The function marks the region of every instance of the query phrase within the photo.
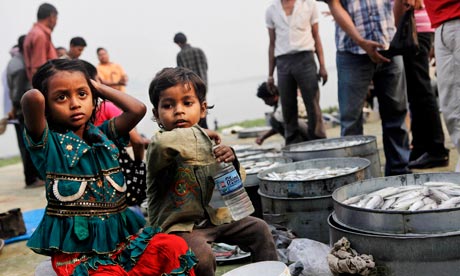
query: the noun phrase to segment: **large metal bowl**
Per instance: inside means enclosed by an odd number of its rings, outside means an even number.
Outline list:
[[[367,194],[374,191],[388,187],[394,187],[412,185],[420,185],[429,181],[447,182],[460,183],[460,173],[420,173],[397,176],[376,178],[360,181],[343,186],[335,190],[332,194],[334,209],[336,214],[337,222],[352,229],[358,229],[371,233],[405,234],[411,235],[442,233],[460,231],[460,208],[414,211],[377,210],[361,208],[348,205],[342,203],[345,199],[362,194]]]
[[[289,145],[282,148],[282,155],[288,157],[295,161],[299,161],[312,159],[323,158],[348,157],[361,157],[367,159],[371,162],[370,168],[373,177],[378,177],[382,176],[379,155],[377,147],[376,136],[345,136],[345,137],[326,139],[321,139]],[[351,143],[352,145],[345,146]]]
[[[352,248],[356,250],[359,254],[369,254],[373,256],[376,264],[376,273],[370,275],[383,276],[397,276],[406,275],[429,276],[447,276],[458,275],[460,264],[460,232],[451,232],[443,234],[422,235],[418,236],[375,234],[366,233],[345,227],[336,221],[336,214],[332,213],[328,219],[330,239],[331,246],[343,237],[346,237],[350,242]]]
[[[291,198],[272,196],[264,194],[259,189],[258,193],[261,199],[263,208],[263,218],[267,223],[272,224],[281,225],[293,231],[297,237],[311,239],[325,243],[329,242],[327,218],[333,210],[333,205],[331,195],[312,197]]]
[[[291,198],[310,197],[322,196],[327,195],[331,195],[334,190],[344,185],[369,178],[372,175],[369,169],[370,165],[369,160],[356,157],[349,157],[347,158],[325,158],[308,160],[291,163],[262,171],[257,176],[259,180],[259,188],[262,193],[270,196]],[[355,171],[342,175],[314,180],[304,180],[300,181],[286,180],[272,180],[268,178],[268,174],[273,172],[280,173],[311,168],[317,168],[322,169],[326,167],[336,168],[357,167]]]

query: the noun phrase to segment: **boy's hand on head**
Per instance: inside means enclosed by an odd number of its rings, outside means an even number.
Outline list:
[[[229,163],[234,161],[235,160],[235,156],[233,150],[228,146],[224,145],[220,145],[217,147],[215,147],[213,152],[216,158],[217,162],[222,162]]]
[[[210,139],[214,141],[216,145],[219,145],[221,143],[221,139],[218,133],[214,131],[208,129],[204,129],[204,130],[209,137]]]

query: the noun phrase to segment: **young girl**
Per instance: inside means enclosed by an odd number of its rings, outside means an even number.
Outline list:
[[[194,275],[192,268],[196,261],[184,241],[171,235],[157,233],[158,229],[149,228],[141,229],[144,225],[144,220],[126,207],[125,194],[126,187],[118,161],[119,148],[125,146],[128,141],[128,133],[143,117],[146,109],[142,103],[126,94],[91,80],[82,62],[77,60],[58,59],[49,61],[40,67],[33,78],[33,90],[26,92],[22,99],[26,128],[24,139],[36,167],[46,181],[46,195],[48,203],[44,217],[28,242],[28,246],[37,253],[51,256],[52,265],[58,275],[165,275]],[[124,111],[121,115],[104,123],[99,127],[95,127],[92,123],[98,96],[110,100]]]
[[[235,167],[240,168],[232,149],[222,144],[213,151],[212,137],[218,144],[221,140],[216,133],[202,128],[196,124],[206,115],[206,87],[202,80],[190,70],[180,67],[162,69],[150,84],[149,95],[154,108],[153,113],[162,130],[153,137],[147,153],[147,189],[149,224],[162,227],[166,232],[178,235],[185,239],[197,257],[199,262],[195,270],[198,276],[214,276],[216,265],[210,242],[224,242],[240,246],[243,250],[251,252],[253,261],[276,260],[277,256],[272,236],[266,223],[261,219],[250,217],[237,221],[232,220],[227,208],[215,209],[209,205],[214,187],[212,165],[218,162],[233,162]]]

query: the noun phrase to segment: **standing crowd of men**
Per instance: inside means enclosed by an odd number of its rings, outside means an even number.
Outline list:
[[[381,1],[325,0],[336,23],[336,62],[338,81],[338,95],[341,131],[342,136],[363,134],[363,109],[370,85],[374,87],[374,94],[378,100],[382,127],[386,176],[411,173],[411,169],[418,169],[447,166],[449,162],[449,151],[445,147],[440,115],[435,93],[430,87],[429,64],[429,55],[433,33],[431,26],[436,28],[435,43],[439,92],[442,113],[453,142],[460,154],[460,127],[457,98],[458,79],[453,68],[459,59],[457,52],[460,47],[455,38],[459,31],[457,27],[460,17],[460,5],[458,1],[450,0],[437,1],[409,0]],[[278,87],[285,125],[284,135],[287,144],[325,137],[319,105],[318,81],[322,79],[324,84],[327,78],[321,41],[318,34],[318,13],[315,0],[275,0],[266,11],[266,24],[269,36],[269,69],[267,83],[274,90],[274,72],[276,67]],[[402,14],[411,9],[415,9],[420,50],[416,53],[410,52],[399,55],[389,55],[389,47]],[[298,121],[296,99],[298,87],[303,98],[308,115],[308,137],[302,137]],[[411,119],[412,141],[410,142],[405,120],[409,110]],[[319,64],[318,70],[314,57],[315,53]],[[460,161],[456,170],[460,172]]]
[[[455,27],[460,13],[458,3],[453,0],[436,1],[426,0],[397,0],[393,3],[382,1],[370,1],[357,4],[353,1],[325,0],[336,23],[336,63],[338,75],[338,96],[342,136],[363,134],[363,110],[370,83],[379,102],[385,158],[385,175],[410,174],[412,168],[428,168],[448,165],[449,153],[444,144],[444,138],[436,95],[430,86],[429,61],[433,38],[435,51],[440,103],[440,108],[453,143],[460,153],[460,124],[457,113],[456,94],[457,81],[453,60],[458,59]],[[267,84],[270,91],[275,89],[275,69],[283,120],[283,135],[287,144],[322,138],[326,137],[319,101],[320,94],[318,82],[326,83],[328,77],[320,34],[317,4],[315,0],[275,0],[266,10],[266,24],[269,36],[268,62],[269,66]],[[9,118],[18,120],[17,128],[18,142],[23,162],[26,187],[34,187],[43,185],[29,159],[22,142],[23,119],[19,101],[23,93],[29,88],[32,76],[39,66],[48,60],[58,58],[78,59],[87,45],[85,39],[78,36],[71,39],[68,51],[63,47],[54,48],[50,35],[57,23],[58,11],[53,5],[45,3],[40,6],[37,15],[37,20],[27,35],[20,37],[7,69],[8,83],[12,107]],[[410,8],[415,8],[420,51],[416,53],[388,56],[386,52],[395,33],[401,14]],[[173,40],[180,48],[177,57],[177,66],[187,67],[198,74],[207,85],[208,62],[203,50],[189,45],[186,35],[180,32],[175,35]],[[100,62],[97,66],[98,76],[102,83],[124,92],[129,77],[120,65],[111,61],[107,49],[101,47],[96,50]],[[299,120],[297,107],[298,95],[303,99],[308,118],[306,131]],[[405,122],[406,114],[410,111],[412,138],[410,142]],[[199,123],[204,129],[208,127],[205,117]],[[365,10],[373,10],[376,14],[369,14]],[[460,162],[456,169],[460,170]]]

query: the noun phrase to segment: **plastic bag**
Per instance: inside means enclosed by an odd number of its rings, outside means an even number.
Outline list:
[[[402,55],[406,53],[415,53],[419,50],[419,46],[414,15],[414,10],[410,9],[405,12],[400,21],[397,27],[397,30],[390,44],[389,50],[381,52],[385,57],[390,57],[398,55]]]
[[[307,239],[294,239],[291,243],[288,248],[288,256],[289,262],[294,262],[289,267],[292,275],[297,275],[308,276],[312,275],[319,276],[333,276],[329,268],[327,260],[327,256],[331,249],[328,245],[313,240]]]

